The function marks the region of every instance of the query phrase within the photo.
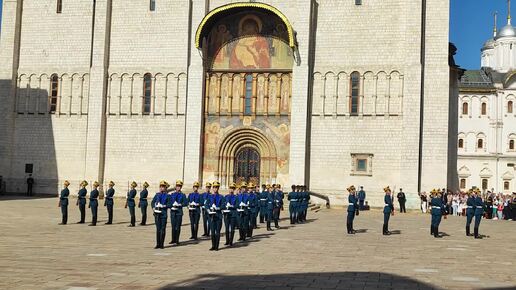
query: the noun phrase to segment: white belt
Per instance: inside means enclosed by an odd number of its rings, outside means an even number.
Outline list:
[[[260,199],[260,201],[266,201],[268,199]]]
[[[245,210],[241,209],[237,209],[238,212],[243,212]]]
[[[476,208],[478,208],[482,209],[484,207],[480,206],[476,206]]]
[[[389,204],[385,204],[386,207],[391,205],[389,205]]]
[[[354,206],[354,203],[348,203],[349,206]]]
[[[222,210],[223,213],[229,213],[231,211],[229,210]]]
[[[176,211],[178,210],[178,208],[172,207],[171,210]]]
[[[432,206],[432,208],[439,209],[442,207],[436,206]]]
[[[473,206],[467,206],[467,208],[473,208]]]
[[[299,201],[296,199],[291,199],[291,201]]]

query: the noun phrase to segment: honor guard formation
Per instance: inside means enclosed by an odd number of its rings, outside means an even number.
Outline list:
[[[219,191],[221,184],[217,181],[206,183],[204,193],[199,193],[200,183],[196,181],[193,185],[193,190],[187,197],[182,191],[183,181],[177,180],[173,189],[169,189],[171,184],[163,180],[159,183],[159,191],[154,196],[151,202],[151,206],[155,220],[156,230],[156,249],[164,249],[167,222],[170,215],[171,231],[171,240],[168,244],[179,245],[184,208],[188,208],[191,234],[190,240],[198,240],[199,225],[202,219],[203,229],[202,237],[210,237],[212,244],[211,250],[218,251],[223,222],[225,226],[225,246],[233,246],[235,232],[238,230],[239,237],[237,241],[243,241],[253,237],[253,230],[258,228],[258,217],[260,223],[266,223],[268,231],[273,231],[272,224],[279,230],[280,213],[284,210],[284,195],[280,184],[263,184],[260,192],[260,187],[251,183],[230,184],[228,194],[224,196]],[[292,191],[288,194],[290,218],[290,224],[305,223],[310,196],[305,185],[292,185]],[[133,180],[127,193],[125,208],[129,209],[130,227],[135,227],[136,221],[135,205],[140,208],[142,217],[140,225],[146,226],[148,199],[148,182],[143,182],[143,189],[140,193],[138,203],[136,203],[138,184]],[[113,213],[115,189],[115,183],[110,181],[106,192],[104,205],[107,209],[108,217],[107,225],[113,224]],[[62,214],[62,225],[67,224],[68,216],[69,181],[64,181],[64,187],[59,196],[59,204]],[[78,193],[77,203],[80,213],[80,224],[85,223],[86,212],[85,211],[88,181],[82,181]],[[92,213],[92,221],[90,226],[96,226],[99,194],[98,188],[100,184],[95,181],[89,197],[89,207]]]
[[[151,202],[156,228],[156,249],[163,249],[166,235],[166,227],[169,215],[171,226],[171,245],[179,245],[184,208],[187,208],[190,222],[191,240],[198,240],[199,226],[202,220],[203,232],[202,237],[210,237],[212,244],[211,250],[218,251],[223,223],[225,231],[225,246],[233,246],[237,229],[239,242],[253,237],[253,230],[258,228],[258,223],[266,223],[266,231],[273,231],[273,227],[279,229],[280,214],[284,209],[284,194],[279,184],[264,184],[260,187],[251,183],[230,183],[228,195],[220,194],[220,183],[216,181],[206,183],[203,194],[199,192],[200,182],[193,183],[193,190],[188,196],[183,193],[183,181],[177,180],[173,189],[163,179],[159,184],[159,191],[154,196]],[[478,188],[472,188],[468,193],[466,213],[466,235],[480,239],[479,226],[484,213],[488,209],[482,198]],[[305,185],[292,185],[291,190],[287,197],[289,204],[290,224],[305,223],[306,219],[310,195]],[[146,226],[149,183],[143,182],[143,189],[140,193],[138,203],[137,183],[133,180],[127,193],[125,208],[129,208],[130,223],[129,227],[136,227],[136,205],[141,209],[141,226]],[[361,186],[359,192],[353,185],[348,187],[347,234],[355,234],[354,221],[360,210],[368,209],[368,205],[364,203],[366,194]],[[430,234],[436,238],[442,238],[439,229],[442,218],[446,219],[447,213],[441,190],[432,189],[429,204],[431,216]],[[389,228],[390,217],[394,215],[394,210],[392,190],[388,186],[384,188],[383,224],[382,235],[391,235]],[[94,181],[89,197],[89,206],[92,216],[90,226],[96,226],[100,183]],[[76,204],[79,208],[80,218],[79,224],[85,223],[87,191],[88,181],[81,181]],[[64,187],[59,196],[59,205],[62,215],[61,225],[67,224],[68,216],[69,181],[64,181]],[[112,224],[115,189],[115,183],[110,181],[106,193],[104,205],[107,209],[108,217],[106,224]],[[401,189],[397,197],[404,212],[405,196]],[[475,219],[473,233],[471,235],[471,224]]]

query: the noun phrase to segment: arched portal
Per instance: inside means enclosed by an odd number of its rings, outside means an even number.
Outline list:
[[[290,121],[292,86],[292,68],[294,64],[293,46],[294,42],[292,27],[284,15],[273,7],[262,3],[234,3],[214,9],[203,20],[197,31],[196,42],[202,51],[203,63],[205,67],[204,118],[204,134],[203,179],[219,179],[224,187],[233,182],[255,180],[252,182],[287,182],[290,150]],[[237,155],[245,153],[255,158],[238,160]],[[252,174],[243,171],[259,169]]]
[[[235,183],[239,184],[243,182],[250,183],[259,184],[260,180],[260,155],[257,149],[250,146],[244,146],[238,150],[235,158],[234,173],[233,179]]]

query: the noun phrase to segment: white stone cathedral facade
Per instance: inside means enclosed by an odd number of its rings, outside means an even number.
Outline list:
[[[460,82],[460,92],[458,104],[459,110],[458,149],[458,167],[459,187],[464,190],[473,186],[477,186],[485,191],[490,190],[497,192],[510,193],[516,191],[515,171],[516,157],[516,112],[514,107],[516,102],[516,76],[514,72],[516,68],[516,30],[511,23],[510,8],[506,24],[499,31],[496,26],[496,14],[493,37],[486,42],[481,50],[481,70],[466,71]]]
[[[383,188],[388,185],[395,189],[402,187],[408,195],[410,206],[416,207],[418,190],[456,185],[456,88],[457,72],[449,52],[449,0],[416,1],[406,0],[314,0],[243,2],[216,0],[37,0],[4,0],[3,6],[0,58],[0,171],[9,192],[23,192],[28,173],[35,178],[35,193],[56,193],[65,179],[70,180],[72,192],[81,180],[107,182],[112,179],[118,186],[117,195],[124,196],[130,181],[149,182],[153,191],[160,180],[184,179],[187,192],[193,182],[220,180],[224,189],[230,182],[281,183],[287,191],[291,184],[305,184],[317,195],[329,198],[331,204],[344,204],[346,185],[364,185],[373,206],[383,204]]]

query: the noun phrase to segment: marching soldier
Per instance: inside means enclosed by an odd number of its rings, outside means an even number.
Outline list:
[[[249,221],[249,196],[247,192],[247,186],[246,182],[242,182],[240,186],[241,192],[237,196],[237,206],[238,206],[237,210],[239,218],[239,233],[240,237],[238,241],[245,241],[248,233]]]
[[[262,190],[259,194],[258,196],[259,198],[259,205],[260,211],[259,215],[260,217],[260,222],[261,224],[264,223],[267,211],[267,205],[268,191],[265,184],[262,185]]]
[[[86,201],[86,197],[87,193],[86,186],[89,184],[85,180],[81,182],[80,186],[81,188],[78,193],[78,197],[76,205],[79,206],[80,214],[80,221],[76,223],[81,224],[85,223],[85,217]]]
[[[199,182],[194,182],[193,187],[193,192],[188,195],[188,202],[189,214],[191,229],[191,235],[190,239],[194,240],[198,240],[198,233],[199,223],[201,212],[201,195],[198,191],[200,184]]]
[[[88,225],[90,226],[96,226],[97,220],[98,205],[98,201],[99,193],[98,188],[100,184],[96,181],[93,184],[93,190],[90,192],[89,205],[88,207],[91,209],[92,215],[92,220],[91,224]]]
[[[181,191],[183,185],[183,181],[177,180],[176,182],[175,191],[171,194],[169,202],[170,202],[170,209],[172,233],[172,241],[168,244],[174,244],[179,245],[180,234],[182,222],[183,211],[183,207],[187,205],[187,200],[185,195]]]
[[[219,192],[220,182],[216,181],[212,183],[213,192],[206,201],[205,205],[207,209],[208,213],[210,217],[211,235],[212,246],[209,251],[218,251],[219,247],[220,237],[220,232],[222,225],[222,220],[223,216],[222,211],[224,209],[225,203],[224,198]]]
[[[70,184],[68,180],[64,180],[64,187],[60,193],[58,207],[62,208],[61,209],[62,217],[62,221],[58,224],[61,225],[65,225],[67,224],[68,212],[68,203],[69,203],[68,199],[69,195],[69,191],[68,187]]]
[[[285,209],[283,208],[284,202],[283,202],[285,195],[282,189],[281,184],[277,184],[276,187],[277,185],[277,190],[280,194],[281,198],[281,207],[280,211],[278,215],[278,219],[280,219],[281,210],[282,211]]]
[[[297,223],[297,215],[296,210],[298,199],[298,195],[296,191],[296,186],[294,185],[291,186],[292,191],[289,193],[287,198],[289,201],[289,208],[290,220],[290,224],[294,224]]]
[[[476,191],[475,204],[476,208],[475,209],[475,218],[474,231],[474,235],[475,239],[479,239],[483,238],[479,235],[479,228],[482,217],[484,211],[485,205],[480,195],[480,191],[478,188]]]
[[[146,226],[147,214],[148,201],[147,200],[148,196],[148,192],[147,188],[149,187],[149,184],[146,182],[144,182],[143,185],[143,190],[140,192],[140,196],[138,206],[140,208],[142,215],[142,219],[140,225],[142,226]]]
[[[274,198],[273,207],[273,215],[274,225],[276,229],[280,229],[279,224],[280,212],[283,206],[283,197],[284,197],[282,192],[278,190],[278,185],[273,185],[273,200]]]
[[[249,222],[248,226],[247,237],[252,238],[253,234],[253,230],[257,227],[256,223],[257,219],[258,209],[258,198],[254,190],[255,187],[253,183],[249,183],[248,186],[249,193],[248,196],[248,201],[249,209],[248,207],[249,215]]]
[[[209,236],[210,234],[210,227],[209,223],[210,221],[207,209],[205,208],[205,204],[209,199],[210,194],[211,196],[211,188],[212,184],[208,181],[205,186],[206,186],[205,192],[201,195],[201,210],[202,214],[203,228],[204,232],[202,236]]]
[[[466,236],[471,236],[470,229],[470,225],[473,219],[475,212],[475,207],[476,209],[475,202],[475,193],[471,188],[468,192],[468,196],[466,204]]]
[[[437,190],[433,189],[431,193],[431,197],[432,197],[430,202],[432,219],[432,232],[435,238],[442,238],[442,237],[439,233],[439,227],[444,209],[443,201],[442,200],[441,195]]]
[[[131,189],[128,191],[127,196],[125,207],[125,208],[129,208],[130,218],[130,223],[129,227],[134,227],[135,225],[136,220],[135,213],[135,205],[136,207],[135,200],[134,200],[137,194],[137,192],[135,188],[137,187],[137,184],[134,180],[130,185]]]
[[[104,224],[112,224],[113,218],[114,197],[115,193],[114,187],[115,183],[112,181],[110,181],[108,185],[109,188],[108,189],[106,193],[104,205],[105,206],[107,207],[108,217],[108,221]]]
[[[229,187],[229,194],[225,198],[225,209],[223,210],[224,216],[225,230],[226,242],[224,245],[232,246],[236,227],[238,222],[237,203],[237,197],[234,193],[236,187],[236,183],[231,183]]]
[[[353,227],[353,223],[355,216],[359,214],[359,209],[358,200],[356,196],[356,191],[354,186],[352,185],[347,189],[349,193],[348,199],[347,220],[347,233],[350,234],[355,234],[356,232]]]
[[[389,220],[391,215],[394,215],[394,208],[392,199],[391,194],[391,190],[389,186],[388,186],[383,190],[385,191],[384,202],[385,203],[383,212],[384,214],[383,235],[390,235],[391,233],[388,228],[389,228]]]
[[[166,181],[162,180],[160,183],[160,192],[156,193],[151,202],[151,207],[152,207],[155,220],[156,230],[156,244],[155,249],[164,249],[164,242],[166,234],[167,214],[167,206],[169,203],[169,196],[167,192],[169,185]]]

